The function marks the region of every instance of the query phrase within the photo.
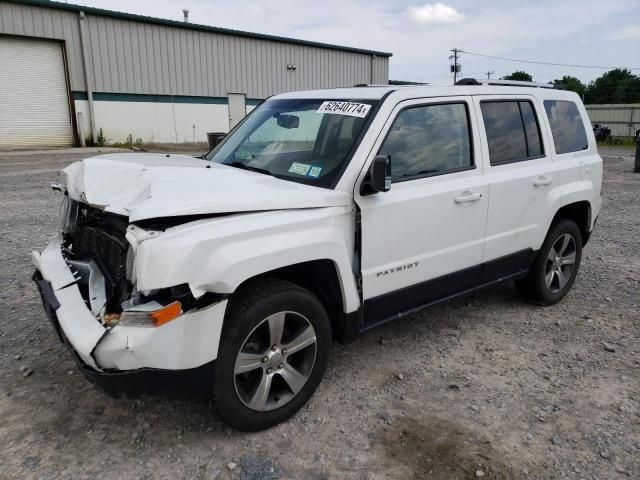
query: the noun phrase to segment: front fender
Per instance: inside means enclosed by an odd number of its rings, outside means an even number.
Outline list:
[[[361,306],[352,267],[354,246],[354,213],[350,207],[329,207],[321,208],[237,214],[224,217],[197,221],[169,229],[156,237],[143,242],[137,247],[136,258],[137,289],[145,291],[187,283],[195,290],[223,293],[233,293],[240,284],[257,275],[283,267],[314,260],[331,260],[337,268],[341,284],[344,305],[347,313],[355,310]]]

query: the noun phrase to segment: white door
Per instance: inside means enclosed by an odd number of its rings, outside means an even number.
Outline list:
[[[534,251],[540,247],[546,235],[548,216],[555,195],[561,195],[551,159],[549,144],[540,133],[542,107],[535,98],[526,96],[475,97],[477,109],[481,113],[478,124],[483,134],[483,149],[485,161],[484,172],[489,185],[489,206],[483,262],[492,264],[491,272],[496,276],[511,274],[518,269],[526,269]]]
[[[387,154],[391,156],[393,182],[389,191],[363,196],[358,192],[364,173],[357,184],[356,200],[361,212],[361,266],[365,324],[374,324],[390,319],[398,312],[420,307],[458,292],[472,288],[479,273],[483,250],[485,223],[488,204],[487,188],[477,147],[479,141],[476,129],[471,123],[474,113],[470,100],[458,97],[431,103],[425,100],[413,100],[399,104],[394,110],[371,154],[371,159],[377,154]]]
[[[0,36],[0,148],[8,148],[38,146],[67,146],[73,144],[73,135],[63,58],[62,43],[53,41],[44,41],[18,37]]]
[[[230,93],[228,95],[229,123],[229,130],[233,129],[246,115],[246,100],[244,94]]]

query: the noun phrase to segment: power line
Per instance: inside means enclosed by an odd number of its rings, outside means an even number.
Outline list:
[[[459,50],[460,53],[476,56],[495,59],[523,63],[545,65],[567,67],[578,68],[601,69],[609,70],[619,68],[621,67],[607,66],[586,65],[570,64],[556,63],[539,61],[516,59],[496,56]],[[640,70],[640,67],[626,67],[630,70]]]

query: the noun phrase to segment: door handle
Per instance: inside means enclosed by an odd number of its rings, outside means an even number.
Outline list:
[[[540,186],[544,186],[548,185],[552,183],[552,177],[540,176],[534,180],[533,185],[537,187]]]
[[[457,204],[472,202],[477,201],[482,197],[481,193],[472,192],[468,191],[464,191],[461,195],[455,198],[454,201]]]

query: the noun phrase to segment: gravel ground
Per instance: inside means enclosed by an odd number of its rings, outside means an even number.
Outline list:
[[[68,351],[57,340],[45,318],[31,280],[30,250],[43,248],[55,228],[59,199],[47,188],[59,168],[88,154],[48,152],[36,154],[0,154],[0,261],[0,479],[161,478],[238,479],[251,453],[272,461],[283,478],[348,479],[406,478],[560,478],[593,479],[640,478],[640,175],[631,173],[633,161],[630,150],[603,149],[605,176],[603,210],[573,290],[559,305],[543,308],[522,303],[511,284],[430,309],[370,333],[349,345],[335,344],[326,377],[310,403],[290,421],[258,434],[243,434],[226,428],[204,397],[173,398],[161,395],[134,400],[108,398],[92,387],[78,372]]]

